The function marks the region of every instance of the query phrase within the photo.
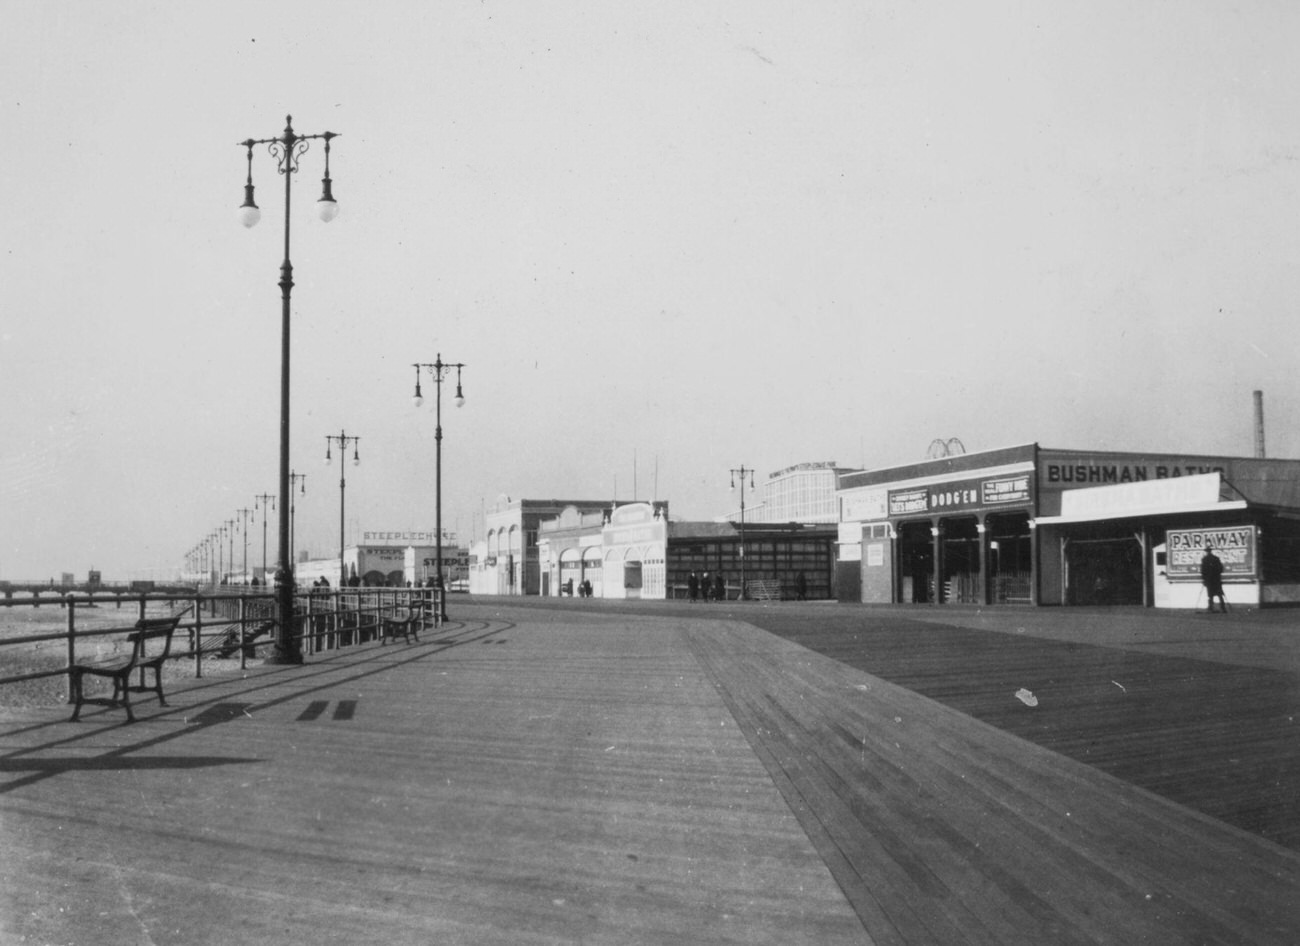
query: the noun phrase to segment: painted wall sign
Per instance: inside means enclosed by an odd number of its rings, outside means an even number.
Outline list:
[[[889,515],[888,495],[887,490],[881,489],[847,491],[841,495],[841,522],[857,522],[884,519]]]
[[[902,516],[928,512],[929,506],[929,490],[924,488],[890,491],[888,495],[889,516]]]
[[[436,531],[430,530],[428,531],[364,531],[363,536],[363,543],[402,543],[414,545],[436,545]]]
[[[1200,581],[1200,564],[1207,545],[1212,547],[1224,566],[1223,576],[1225,580],[1257,579],[1257,532],[1254,526],[1245,526],[1173,530],[1167,531],[1167,577],[1174,581]]]
[[[996,505],[1008,503],[1027,503],[1030,498],[1030,475],[1026,473],[1018,476],[985,480],[981,486],[981,497],[984,505]]]
[[[1040,467],[1040,485],[1045,489],[1066,489],[1084,486],[1095,486],[1163,480],[1224,471],[1224,466],[1209,459],[1185,458],[1148,458],[1136,461],[1119,461],[1116,457],[1097,456],[1093,457],[1072,457],[1067,461],[1059,462],[1045,456]]]
[[[1032,494],[1030,474],[1026,473],[1013,476],[965,480],[910,489],[889,491],[888,500],[889,515],[904,516],[928,513],[941,514],[962,511],[974,511],[992,506],[1025,505],[1031,501]]]

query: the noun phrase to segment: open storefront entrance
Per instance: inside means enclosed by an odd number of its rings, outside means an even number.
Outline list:
[[[898,523],[897,530],[898,579],[897,600],[901,603],[926,603],[933,600],[934,554],[930,522],[922,521]]]
[[[991,604],[1033,604],[1033,555],[1032,536],[1027,512],[988,515],[985,522],[985,529],[988,540],[988,560],[991,579],[990,588]]]
[[[1143,536],[1139,533],[1125,536],[1107,537],[1062,537],[1061,547],[1065,602],[1070,605],[1141,605],[1145,603],[1145,560]]]

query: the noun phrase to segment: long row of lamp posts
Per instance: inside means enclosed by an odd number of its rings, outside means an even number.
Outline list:
[[[330,141],[340,136],[330,131],[309,135],[297,134],[290,116],[285,118],[285,130],[273,138],[249,138],[238,144],[248,152],[248,176],[244,188],[244,202],[239,208],[239,222],[251,228],[262,216],[253,192],[252,171],[253,148],[265,146],[276,161],[278,173],[285,177],[285,258],[279,267],[279,289],[281,293],[281,359],[279,369],[279,496],[291,496],[294,480],[289,465],[290,429],[290,297],[294,283],[294,268],[290,259],[290,215],[293,176],[298,173],[299,161],[315,139],[325,143],[325,177],[321,179],[321,197],[315,202],[322,221],[329,222],[339,215],[329,171]],[[276,569],[277,624],[271,663],[300,663],[303,657],[294,632],[294,568],[292,554],[292,498],[289,503],[279,503],[279,544]],[[434,438],[437,445],[437,485],[435,491],[437,542],[437,580],[440,591],[442,583],[442,380],[451,369],[456,368],[456,406],[465,403],[460,388],[460,364],[443,364],[441,354],[433,364],[416,364],[416,405],[420,403],[420,369],[426,369],[438,385],[437,418]],[[343,578],[343,504],[344,478],[339,476],[339,577]],[[354,463],[360,463],[353,439],[344,430],[337,437],[340,452],[346,452],[348,441],[354,443]],[[334,436],[326,438],[326,460]],[[438,594],[445,612],[446,594]]]
[[[263,539],[262,574],[266,575],[267,565],[266,529],[266,511],[268,507],[275,508],[276,498],[275,494],[259,494],[254,497],[255,508],[240,508],[235,510],[236,519],[226,520],[188,553],[188,571],[212,574],[215,567],[218,583],[225,577],[227,569],[233,572],[235,563],[234,538],[237,530],[242,537],[242,556],[241,575],[248,576],[248,529],[250,520],[259,508],[263,511]],[[295,485],[305,480],[305,475],[295,477]],[[216,552],[215,559],[212,553],[214,547]],[[305,494],[305,482],[301,488]],[[228,541],[229,555],[226,551]]]
[[[331,141],[339,135],[330,131],[302,136],[294,131],[289,115],[283,132],[276,137],[238,142],[247,152],[248,169],[244,201],[239,210],[239,218],[245,227],[253,227],[262,215],[255,201],[252,168],[254,148],[265,145],[276,162],[278,171],[284,178],[284,258],[280,268],[281,308],[281,376],[279,478],[279,497],[291,496],[295,479],[289,465],[290,443],[290,358],[292,267],[290,249],[291,178],[298,171],[300,158],[310,147],[312,141],[324,141],[324,173],[321,196],[317,202],[320,219],[329,223],[340,210],[333,196],[329,165]],[[271,663],[299,663],[303,659],[294,628],[292,534],[293,501],[279,503],[279,543],[275,581],[278,614]],[[419,378],[421,369],[427,370],[437,385],[436,430],[436,487],[437,581],[444,621],[445,617],[445,592],[443,588],[441,506],[441,382],[453,367],[457,373],[456,406],[464,403],[460,380],[461,363],[443,364],[440,353],[433,364],[416,364],[416,405],[421,401]],[[357,439],[342,432],[336,437],[327,435],[327,461],[330,457],[330,446],[337,441],[343,454],[350,441],[354,447],[354,462],[360,462],[355,445]],[[343,512],[345,480],[340,476],[340,578],[343,579]]]

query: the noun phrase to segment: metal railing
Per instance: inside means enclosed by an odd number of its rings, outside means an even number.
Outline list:
[[[89,615],[108,604],[135,614],[136,618],[182,615],[170,661],[191,660],[195,678],[203,677],[203,659],[238,658],[240,668],[275,641],[274,593],[218,592],[185,594],[58,594],[0,599],[0,627],[14,624],[4,618],[23,608],[59,608],[66,612],[60,629],[31,633],[0,633],[0,675],[28,662],[33,668],[0,676],[0,686],[62,675],[69,677],[67,696],[71,702],[70,667],[80,662],[110,661],[134,627],[134,620],[110,621],[108,626],[90,626]],[[412,617],[426,627],[438,627],[441,608],[437,606],[434,588],[366,588],[316,589],[295,595],[295,638],[305,656],[381,639],[384,620]],[[64,659],[53,661],[39,653],[42,645],[63,642]],[[30,657],[15,657],[21,647],[29,648]]]

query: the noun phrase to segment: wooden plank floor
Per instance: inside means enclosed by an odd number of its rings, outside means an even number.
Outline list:
[[[359,647],[322,656],[300,668],[257,668],[245,678],[197,680],[169,695],[170,709],[142,702],[134,727],[106,711],[69,725],[66,708],[0,713],[0,943],[117,943],[504,944],[855,944],[869,942],[856,915],[678,631],[659,621],[503,616],[481,608],[482,617],[428,633],[421,644]]]
[[[128,728],[108,711],[71,726],[65,709],[0,711],[0,942],[241,942],[538,944],[883,943],[917,946],[1024,943],[1292,944],[1300,940],[1300,853],[1021,736],[1084,738],[1092,727],[1122,724],[1099,753],[1152,773],[1165,764],[1142,761],[1152,741],[1206,743],[1206,726],[1180,727],[1181,714],[1149,696],[1146,712],[1119,717],[1078,667],[1109,675],[1116,670],[1088,646],[1042,647],[1012,635],[926,624],[847,608],[745,609],[746,621],[722,620],[728,609],[615,608],[502,601],[456,601],[453,625],[409,646],[368,646],[322,655],[300,668],[254,668],[244,677],[192,681]],[[1204,691],[1177,687],[1190,670],[1176,657],[1125,676],[1187,702]],[[1211,800],[1229,795],[1183,751],[1175,768]],[[886,679],[879,669],[943,693],[943,702]],[[1006,690],[1035,686],[1040,706],[1031,709]],[[964,701],[1002,723],[997,727],[952,704]],[[1223,710],[1260,694],[1222,694]],[[1263,738],[1236,751],[1261,754]]]
[[[1288,661],[1290,651],[1279,651],[1276,669],[1232,661],[1224,650],[1217,661],[1152,652],[1136,635],[1115,634],[1108,645],[1086,643],[1087,630],[1071,639],[986,631],[944,622],[942,614],[924,621],[895,613],[838,607],[810,622],[792,610],[747,614],[753,623],[856,668],[870,672],[1014,734],[1293,849],[1300,850],[1300,675]],[[1210,626],[1205,618],[1185,617],[1182,624],[1159,615],[1111,616],[1112,627],[1123,620],[1138,625],[1154,619],[1164,645],[1187,653]],[[1007,615],[1007,623],[1064,622],[1072,615],[1058,613]],[[1031,709],[1011,696],[1023,688],[1034,694],[1038,704]],[[1171,640],[1180,630],[1186,647]]]
[[[740,724],[831,867],[875,943],[1295,943],[1300,929],[1300,859],[1293,853],[970,718],[925,697],[745,625],[723,623],[691,631],[690,639]]]

